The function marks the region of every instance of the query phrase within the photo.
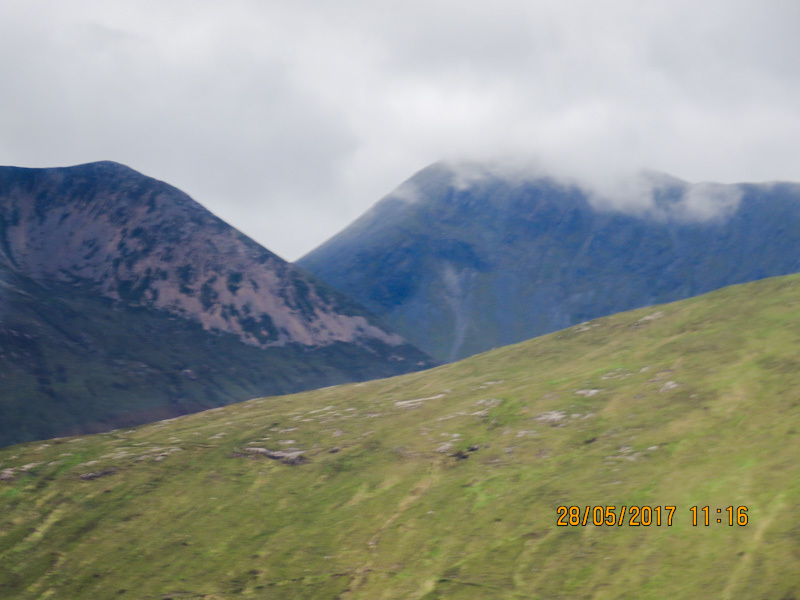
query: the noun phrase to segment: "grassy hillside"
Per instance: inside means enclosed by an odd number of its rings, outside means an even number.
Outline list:
[[[321,599],[600,598],[800,598],[800,538],[796,510],[800,500],[800,277],[790,276],[725,289],[683,302],[612,316],[426,372],[244,403],[142,427],[81,438],[37,442],[0,450],[0,598],[317,598]],[[671,526],[556,526],[558,506],[601,506],[676,506]],[[747,506],[747,525],[716,525],[716,508]],[[692,527],[691,506],[710,506],[712,525]]]

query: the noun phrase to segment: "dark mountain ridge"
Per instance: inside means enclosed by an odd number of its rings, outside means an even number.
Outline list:
[[[604,315],[693,296],[736,283],[800,271],[800,185],[788,183],[723,185],[689,183],[658,173],[643,174],[631,189],[642,189],[640,196],[626,198],[602,197],[576,183],[545,176],[508,176],[487,170],[465,179],[460,167],[437,162],[414,176],[344,230],[296,263],[360,302],[421,348],[442,360],[452,360],[563,328]]]

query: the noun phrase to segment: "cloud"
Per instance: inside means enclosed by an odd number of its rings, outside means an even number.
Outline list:
[[[739,187],[732,185],[725,185],[710,183],[700,183],[688,189],[682,201],[687,214],[686,218],[699,220],[703,221],[731,215],[736,209],[743,196],[743,192]]]
[[[731,184],[706,183],[690,184],[660,173],[644,172],[611,182],[607,181],[597,186],[590,183],[579,184],[587,192],[590,203],[600,209],[620,211],[660,220],[702,222],[730,217],[736,210],[743,196],[743,191],[739,186]]]
[[[214,212],[287,258],[295,258],[338,230],[420,168],[443,158],[540,163],[555,172],[597,183],[648,167],[692,181],[800,180],[800,38],[793,29],[800,20],[800,4],[787,0],[728,2],[717,0],[658,3],[615,0],[604,2],[408,0],[404,3],[233,0],[229,2],[128,0],[104,3],[94,0],[9,0],[0,6],[0,72],[5,92],[0,98],[0,163],[27,166],[54,166],[104,159],[116,160],[182,188]],[[696,206],[724,204],[714,193]]]
[[[444,161],[440,163],[446,170],[446,178],[436,180],[460,191],[467,190],[495,177],[513,186],[522,186],[543,178],[554,180],[563,186],[579,188],[585,195],[589,203],[598,210],[623,212],[647,218],[661,220],[702,222],[730,217],[737,209],[744,194],[740,185],[702,182],[693,184],[667,174],[649,170],[634,172],[615,170],[599,173],[586,172],[581,175],[559,169],[543,160],[507,160],[482,162],[466,161]],[[403,184],[390,195],[414,203],[424,198],[420,187],[429,187],[419,176]]]

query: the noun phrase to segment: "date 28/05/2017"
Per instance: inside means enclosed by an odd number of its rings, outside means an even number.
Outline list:
[[[652,526],[672,526],[677,506],[612,506],[588,506],[557,506],[557,526]],[[748,523],[747,506],[729,506],[715,509],[708,506],[693,506],[689,509],[692,526],[707,526],[716,524],[732,526],[746,526]]]

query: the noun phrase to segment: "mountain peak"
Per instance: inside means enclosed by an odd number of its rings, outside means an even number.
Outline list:
[[[490,164],[439,162],[418,172],[350,226],[297,263],[359,301],[423,349],[442,360],[452,360],[619,311],[683,298],[728,285],[800,270],[796,250],[800,245],[800,186],[695,184],[655,171],[591,182],[553,176],[545,171]]]
[[[36,278],[89,284],[107,298],[162,309],[199,321],[205,328],[234,333],[249,343],[264,347],[294,343],[316,346],[374,337],[390,344],[403,344],[402,338],[379,327],[369,315],[357,313],[351,302],[308,276],[211,214],[181,191],[117,163],[106,161],[53,169],[30,169],[0,168],[0,217],[4,249],[13,265]]]
[[[170,417],[246,399],[402,373],[430,366],[435,363],[351,300],[241,234],[175,188],[114,162],[104,162],[50,169],[0,168],[0,359],[5,427],[0,427],[0,445],[32,439],[101,430]]]

